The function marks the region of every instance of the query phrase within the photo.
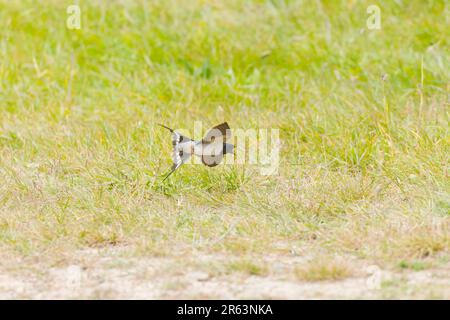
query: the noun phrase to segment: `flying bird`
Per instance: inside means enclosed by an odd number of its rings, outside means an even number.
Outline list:
[[[231,134],[231,130],[227,122],[225,122],[210,129],[202,140],[196,141],[180,134],[171,128],[161,124],[158,125],[169,130],[172,134],[172,138],[173,152],[172,157],[173,163],[171,170],[163,180],[164,181],[175,171],[193,155],[195,155],[201,158],[203,164],[210,167],[214,167],[221,163],[224,155],[228,153],[232,154],[234,149],[234,145],[226,142]]]

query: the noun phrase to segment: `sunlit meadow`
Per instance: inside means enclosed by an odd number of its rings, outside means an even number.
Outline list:
[[[448,1],[291,1],[287,0],[229,1],[208,0],[182,1],[12,1],[0,1],[0,271],[22,279],[43,277],[43,270],[77,264],[88,270],[92,266],[79,257],[95,249],[105,256],[118,249],[120,258],[142,261],[165,258],[177,264],[168,274],[178,274],[188,267],[231,283],[237,277],[277,278],[281,272],[288,283],[336,281],[365,276],[364,266],[373,265],[393,273],[446,270],[445,279],[450,279],[449,101],[450,97],[449,8]],[[171,135],[156,123],[191,130],[195,121],[202,121],[205,129],[227,120],[232,129],[279,129],[281,146],[278,175],[262,176],[257,165],[224,165],[213,168],[187,164],[162,183],[171,162]],[[450,297],[448,286],[412,291],[397,281],[384,281],[374,297]],[[77,3],[81,10],[80,28],[69,29],[67,7]],[[188,297],[182,291],[190,285],[177,283],[165,286],[158,296]],[[367,7],[374,4],[380,7],[381,28],[369,29]],[[296,261],[280,272],[268,257],[280,262]],[[81,297],[122,297],[115,293],[102,294],[80,293]],[[34,297],[33,290],[16,294],[4,291],[5,296]],[[215,257],[213,262],[201,263],[203,256]],[[144,281],[152,281],[152,275],[142,276]]]

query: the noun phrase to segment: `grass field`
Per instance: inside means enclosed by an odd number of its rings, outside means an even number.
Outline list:
[[[134,298],[300,298],[450,298],[450,203],[449,156],[450,48],[449,44],[450,10],[448,1],[296,1],[282,0],[236,1],[201,0],[189,1],[80,1],[82,28],[72,30],[66,27],[68,1],[0,1],[0,298]],[[171,144],[168,132],[155,124],[162,123],[177,128],[192,129],[195,121],[202,121],[205,128],[227,121],[233,129],[279,128],[281,142],[279,175],[263,176],[255,165],[229,165],[212,168],[196,165],[182,167],[162,184],[163,175],[171,164]],[[366,7],[377,3],[381,11],[381,30],[368,30]],[[66,285],[65,271],[72,270],[84,280],[72,291]],[[370,287],[373,266],[381,280],[378,286]]]

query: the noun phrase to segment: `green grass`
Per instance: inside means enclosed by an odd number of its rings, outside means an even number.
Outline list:
[[[410,269],[415,271],[419,271],[427,269],[427,267],[428,267],[426,263],[419,261],[414,261],[410,262],[402,260],[401,262],[400,260],[399,267],[402,269]]]
[[[231,256],[287,254],[296,248],[313,255],[322,252],[374,261],[380,265],[398,266],[398,261],[418,261],[450,250],[449,156],[450,152],[449,125],[449,7],[447,1],[386,1],[381,3],[382,30],[366,29],[366,8],[374,1],[174,1],[80,1],[83,22],[80,30],[66,29],[66,8],[73,1],[0,1],[0,246],[4,256],[16,256],[46,263],[84,248],[127,245],[131,255],[169,255],[185,252],[203,253],[222,252]],[[232,128],[279,128],[282,145],[279,176],[260,176],[257,166],[183,167],[162,184],[162,176],[170,165],[170,141],[168,132],[155,125],[161,123],[190,130],[199,119],[205,128],[227,120]],[[250,262],[236,268],[259,273]],[[324,269],[317,272],[333,276],[341,271]]]

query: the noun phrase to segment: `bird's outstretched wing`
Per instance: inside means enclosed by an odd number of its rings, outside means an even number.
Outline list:
[[[202,143],[206,143],[206,144],[215,142],[222,143],[226,141],[228,137],[227,136],[227,132],[229,135],[230,131],[230,128],[227,122],[218,125],[210,129],[202,140]]]
[[[202,140],[202,163],[207,166],[212,167],[216,166],[221,163],[222,159],[223,159],[224,145],[230,133],[230,128],[227,122],[225,122],[210,129]]]
[[[184,154],[183,151],[181,151],[177,154],[176,155],[174,150],[173,159],[174,163],[173,164],[170,171],[163,180],[163,182],[175,171],[184,163],[188,160],[191,155],[189,154]]]
[[[191,139],[187,137],[182,135],[171,128],[161,124],[157,124],[160,126],[169,130],[172,134],[172,145],[175,146],[176,144],[185,142],[192,141]]]
[[[201,158],[203,164],[209,167],[214,167],[218,165],[222,162],[223,156],[223,154],[220,154],[216,155],[203,155]]]
[[[162,124],[157,124],[169,130],[172,134],[172,139],[173,151],[172,156],[173,164],[170,171],[163,180],[164,181],[175,171],[184,163],[188,160],[191,155],[190,151],[191,149],[191,145],[194,141],[187,137],[182,135],[174,130]]]

